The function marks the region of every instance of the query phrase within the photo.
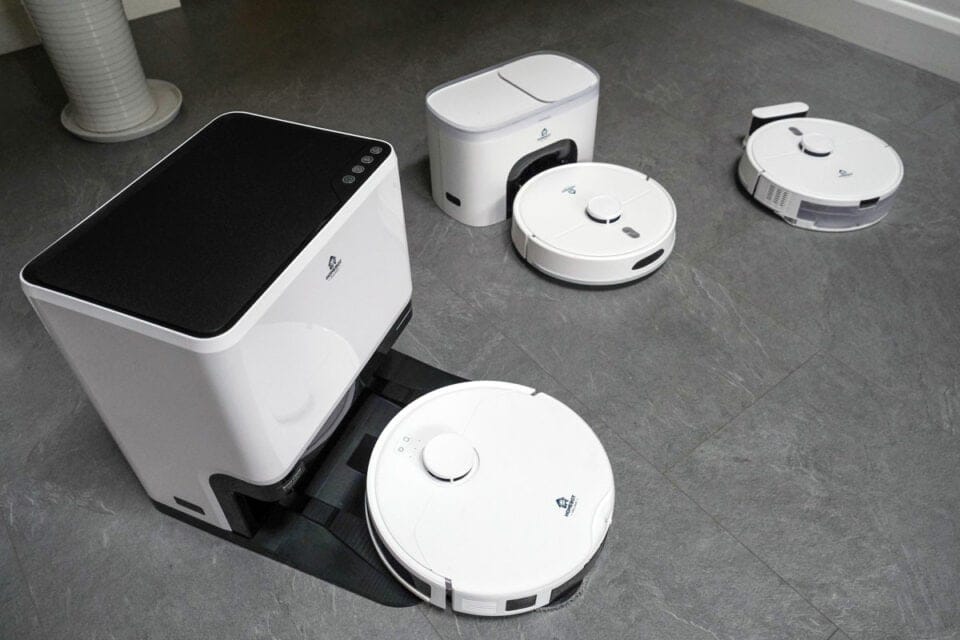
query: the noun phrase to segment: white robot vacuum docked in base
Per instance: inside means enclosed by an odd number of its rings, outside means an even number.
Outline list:
[[[522,258],[540,271],[558,279],[583,285],[614,285],[636,280],[653,272],[664,263],[672,251],[675,241],[676,207],[668,192],[656,181],[637,171],[616,165],[600,163],[576,163],[555,167],[533,177],[520,189],[515,201],[511,240]]]
[[[820,231],[845,231],[861,229],[877,223],[890,211],[897,190],[903,178],[903,165],[897,152],[880,138],[854,126],[830,120],[806,117],[808,106],[802,102],[754,109],[753,121],[738,168],[739,181],[752,197],[793,226]]]
[[[367,477],[367,520],[378,552],[395,577],[417,596],[439,607],[481,616],[499,616],[523,613],[562,599],[578,587],[605,539],[614,507],[614,483],[610,463],[596,435],[574,411],[550,396],[519,384],[479,381],[451,385],[429,393],[400,411],[383,431],[371,454]]]

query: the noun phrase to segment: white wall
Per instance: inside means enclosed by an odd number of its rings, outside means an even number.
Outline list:
[[[745,3],[846,40],[960,82],[960,0],[739,0]]]
[[[34,31],[31,23],[19,0],[0,0],[0,54],[39,44],[39,39]],[[128,18],[132,19],[175,8],[180,7],[180,0],[123,0],[124,8]]]
[[[940,11],[947,14],[960,17],[960,0],[912,0],[913,3],[924,7]]]

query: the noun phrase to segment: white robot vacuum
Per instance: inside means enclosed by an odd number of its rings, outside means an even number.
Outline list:
[[[745,141],[745,149],[738,166],[738,179],[752,197],[790,224],[805,229],[836,232],[861,229],[877,223],[890,211],[897,190],[903,178],[903,167],[900,157],[890,145],[874,135],[854,126],[830,120],[805,117],[808,107],[802,102],[755,109],[750,133]]]
[[[503,616],[523,613],[563,599],[579,586],[602,545],[611,522],[614,503],[614,485],[611,467],[602,445],[590,427],[570,408],[548,395],[517,384],[478,380],[451,385],[427,394],[401,410],[387,426],[373,448],[368,468],[366,501],[368,525],[379,554],[395,577],[412,593],[439,607],[481,616]]]
[[[652,273],[664,263],[672,251],[675,240],[676,210],[672,197],[658,182],[635,170],[612,164],[585,162],[558,166],[538,174],[524,184],[515,198],[511,240],[522,258],[541,272],[558,279],[584,285],[615,285],[638,279]]]

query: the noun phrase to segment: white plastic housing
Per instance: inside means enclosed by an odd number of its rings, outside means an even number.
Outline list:
[[[854,126],[825,119],[801,117],[781,119],[765,124],[748,136],[738,167],[738,177],[742,185],[758,202],[772,210],[791,225],[817,231],[844,231],[861,229],[877,223],[888,213],[903,177],[903,164],[895,150],[875,135]]]
[[[590,161],[593,157],[599,89],[599,76],[583,63],[558,53],[541,52],[528,55],[439,86],[426,94],[427,128],[433,198],[439,207],[456,220],[472,226],[486,226],[506,219],[506,187],[508,174],[519,158],[566,138],[576,143],[578,161]]]
[[[515,201],[511,237],[517,252],[535,268],[555,278],[583,285],[610,285],[624,283],[646,276],[662,266],[671,253],[675,242],[676,208],[671,196],[657,181],[635,170],[606,163],[574,163],[553,168],[537,175],[522,187]]]
[[[229,329],[211,338],[194,337],[27,282],[21,273],[21,287],[73,370],[151,499],[222,529],[231,529],[210,487],[210,475],[221,473],[254,484],[271,484],[285,477],[319,434],[326,421],[352,389],[355,379],[409,302],[412,290],[396,154],[392,153]],[[175,496],[201,507],[203,515],[177,504]],[[335,278],[330,276],[329,256],[340,257]]]
[[[614,477],[603,446],[588,425],[570,408],[550,396],[527,387],[505,382],[481,381],[451,385],[426,395],[402,410],[386,427],[373,449],[367,475],[367,518],[375,544],[390,571],[414,594],[443,609],[449,601],[455,611],[484,616],[499,616],[523,613],[548,604],[556,590],[580,578],[601,546],[610,525],[614,506]]]

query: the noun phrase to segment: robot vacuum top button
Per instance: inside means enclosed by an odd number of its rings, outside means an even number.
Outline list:
[[[586,208],[586,212],[589,217],[597,222],[608,224],[618,220],[621,216],[621,204],[618,198],[611,195],[603,194],[592,197],[588,202]]]
[[[808,133],[801,136],[800,147],[807,154],[819,157],[826,156],[833,152],[834,148],[832,140],[828,136],[818,133]]]
[[[475,450],[468,439],[458,433],[443,433],[431,439],[423,449],[422,458],[425,468],[431,475],[440,480],[450,482],[456,481],[468,475],[473,468],[476,458]]]

